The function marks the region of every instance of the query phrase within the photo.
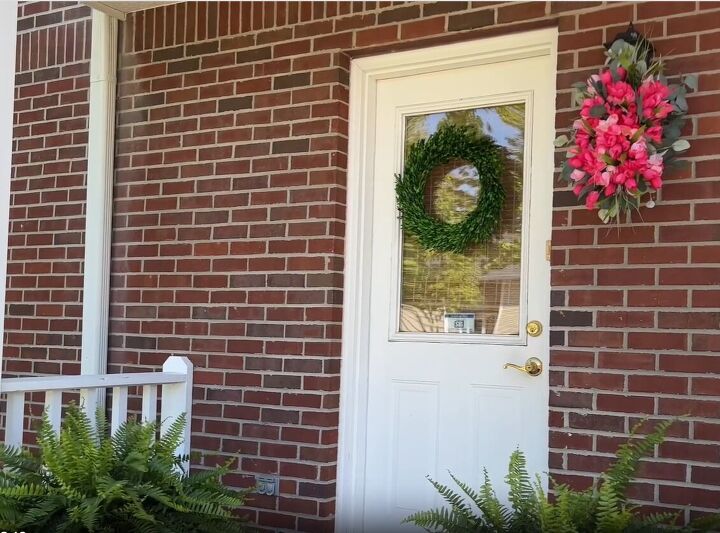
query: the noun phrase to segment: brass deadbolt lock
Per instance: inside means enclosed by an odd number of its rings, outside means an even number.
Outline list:
[[[527,333],[532,337],[536,337],[540,336],[543,330],[543,326],[539,321],[533,320],[527,324],[526,329]]]

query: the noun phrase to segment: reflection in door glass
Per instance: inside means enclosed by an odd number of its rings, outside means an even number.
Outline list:
[[[459,110],[406,117],[405,126],[405,154],[412,144],[432,134],[445,124],[467,125],[478,135],[491,136],[504,152],[505,170],[502,180],[505,190],[506,198],[500,224],[493,241],[469,248],[462,254],[433,252],[423,249],[412,235],[403,232],[401,301],[399,332],[451,333],[509,335],[519,335],[520,295],[523,163],[525,108],[523,103]],[[436,169],[429,178],[425,196],[426,210],[447,223],[456,223],[475,207],[480,187],[477,170],[465,161],[458,160]]]

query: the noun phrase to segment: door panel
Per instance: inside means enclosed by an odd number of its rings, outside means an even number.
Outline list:
[[[534,377],[502,366],[508,362],[522,365],[530,355],[548,363],[547,327],[539,337],[528,336],[524,326],[531,319],[546,325],[549,314],[549,267],[545,254],[550,225],[552,174],[541,151],[549,146],[535,139],[552,135],[553,98],[545,81],[553,69],[550,55],[544,55],[378,80],[375,112],[369,334],[364,523],[366,531],[394,531],[409,513],[441,504],[425,475],[449,484],[448,470],[477,487],[486,467],[500,492],[510,453],[518,446],[526,453],[531,471],[547,470],[548,371]],[[473,247],[462,254],[432,254],[422,250],[412,236],[402,234],[395,203],[394,174],[402,171],[404,153],[414,140],[425,137],[447,122],[468,124],[480,135],[491,135],[505,151],[507,162],[503,180],[507,198],[500,230],[492,243]],[[438,172],[428,189],[427,207],[438,217],[455,223],[473,205],[478,185],[473,169],[460,160]]]

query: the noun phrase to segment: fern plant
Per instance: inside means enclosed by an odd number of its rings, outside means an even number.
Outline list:
[[[229,470],[227,465],[191,476],[181,468],[187,458],[175,456],[175,450],[181,442],[186,420],[181,416],[160,439],[156,438],[157,424],[127,422],[111,437],[103,412],[98,411],[95,429],[85,413],[76,406],[70,405],[58,437],[44,416],[38,435],[39,455],[34,455],[20,449],[0,446],[0,461],[3,467],[0,471],[0,529],[5,530],[79,533],[94,532],[137,532],[157,533],[239,531],[243,526],[232,512],[243,505],[245,493],[233,491],[223,486],[221,479]]]
[[[551,501],[544,490],[540,475],[533,481],[527,471],[525,455],[519,451],[512,452],[508,473],[505,480],[509,488],[509,506],[503,505],[493,489],[486,470],[482,486],[477,491],[450,474],[459,491],[434,480],[428,479],[448,505],[437,509],[415,513],[404,520],[428,530],[455,533],[505,532],[514,533],[608,533],[657,531],[711,531],[720,527],[720,519],[716,516],[706,517],[680,529],[674,525],[678,517],[675,513],[659,513],[644,515],[637,512],[637,508],[628,502],[626,492],[635,475],[640,460],[651,453],[663,440],[671,421],[658,424],[653,432],[643,438],[635,438],[635,429],[629,441],[619,447],[614,464],[603,474],[598,485],[583,491],[577,491],[564,484],[556,483],[550,479],[555,495]]]

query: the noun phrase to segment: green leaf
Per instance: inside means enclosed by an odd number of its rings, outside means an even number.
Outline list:
[[[678,109],[683,113],[687,112],[688,110],[688,105],[685,96],[681,94],[678,94],[675,99],[675,103]]]
[[[592,107],[589,111],[590,116],[597,118],[602,118],[607,114],[607,110],[604,106],[599,104]]]
[[[643,60],[642,60],[635,62],[635,67],[640,77],[640,78],[644,78],[645,75],[648,69],[647,63]]]
[[[687,140],[681,139],[679,139],[672,144],[672,147],[674,151],[679,152],[684,151],[690,148],[690,144]]]
[[[698,76],[695,74],[691,74],[683,77],[683,83],[690,89],[694,91],[698,91]]]
[[[616,56],[620,54],[625,50],[627,46],[629,46],[627,42],[622,39],[618,39],[613,42],[611,46],[609,51],[612,55]]]
[[[581,105],[587,96],[584,90],[573,90],[573,103],[576,105]]]
[[[569,141],[569,139],[566,134],[565,136],[564,134],[555,138],[554,142],[554,146],[557,147],[561,147],[567,145]]]

